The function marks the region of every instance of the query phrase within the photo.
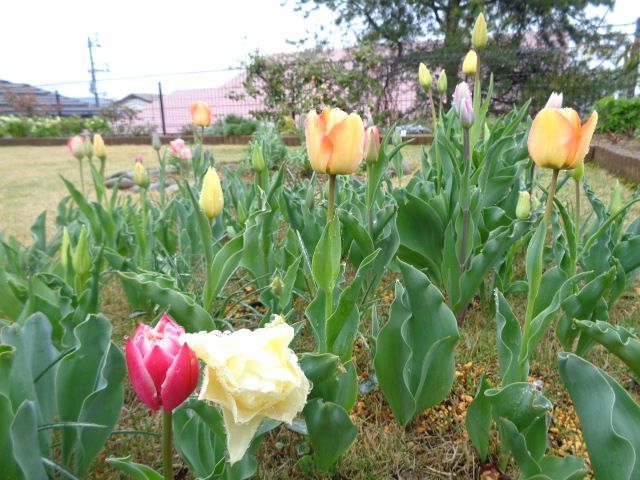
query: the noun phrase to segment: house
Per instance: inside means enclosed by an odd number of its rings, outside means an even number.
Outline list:
[[[0,80],[0,114],[41,115],[75,116],[86,117],[99,114],[99,108],[94,105],[79,99],[68,97],[30,85],[10,82],[5,80]]]
[[[158,97],[158,95],[151,94],[137,93],[132,93],[119,100],[113,102],[112,105],[115,107],[121,107],[130,108],[139,112],[154,102]]]

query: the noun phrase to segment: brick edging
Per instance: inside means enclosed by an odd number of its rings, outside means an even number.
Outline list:
[[[636,184],[640,184],[640,155],[628,151],[616,150],[603,145],[592,145],[592,146],[585,160],[592,162],[610,173],[623,178],[628,181],[632,182]]]

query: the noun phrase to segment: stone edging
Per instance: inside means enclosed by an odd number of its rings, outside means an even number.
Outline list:
[[[624,150],[613,147],[595,144],[591,148],[585,160],[590,161],[609,172],[626,180],[640,185],[640,155]]]

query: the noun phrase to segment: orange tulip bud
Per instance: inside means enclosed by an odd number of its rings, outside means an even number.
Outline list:
[[[365,131],[361,117],[354,113],[349,114],[339,109],[334,109],[327,107],[319,116],[314,109],[308,113],[305,124],[305,131],[307,150],[311,166],[317,172],[333,175],[340,174],[350,175],[356,171],[364,156]]]
[[[190,107],[190,111],[193,124],[197,126],[204,127],[208,127],[211,123],[211,110],[207,102],[192,102]]]
[[[598,114],[594,111],[586,122],[582,126],[578,113],[570,108],[544,108],[536,116],[531,127],[528,139],[528,147],[529,153],[534,162],[541,168],[562,169],[573,169],[579,166],[588,152],[591,140],[597,124]]]

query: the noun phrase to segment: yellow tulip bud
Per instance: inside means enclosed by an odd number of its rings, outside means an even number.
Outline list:
[[[519,191],[519,197],[516,208],[516,217],[523,220],[529,218],[531,211],[531,200],[530,195],[528,191]]]
[[[93,155],[99,159],[102,160],[106,159],[107,155],[106,148],[103,140],[100,134],[95,134],[93,138]]]
[[[77,245],[73,254],[72,261],[73,268],[77,276],[83,277],[88,274],[90,269],[90,256],[88,240],[88,233],[86,228],[83,224]]]
[[[439,75],[436,88],[439,93],[442,94],[446,93],[447,89],[447,79],[446,70],[442,69]]]
[[[200,207],[202,208],[206,216],[211,220],[216,217],[222,212],[224,204],[224,199],[220,181],[217,173],[214,168],[210,167],[205,175],[199,200]]]
[[[272,280],[270,287],[272,292],[274,295],[279,297],[283,293],[284,289],[284,284],[282,280],[279,276],[275,276]]]
[[[465,75],[475,75],[477,68],[477,53],[473,50],[469,50],[463,62],[462,70]]]
[[[472,44],[475,49],[479,51],[485,47],[487,43],[487,25],[483,13],[480,13],[477,18],[474,25],[472,36]]]
[[[153,134],[151,141],[152,147],[154,150],[158,151],[161,149],[162,145],[161,139],[160,138],[157,134]]]
[[[571,173],[572,178],[577,182],[578,182],[583,178],[584,174],[584,162],[580,162],[580,163]]]
[[[149,184],[149,179],[147,171],[142,162],[136,161],[134,169],[133,182],[141,188],[147,188]]]
[[[587,122],[582,126],[578,113],[570,108],[544,108],[535,117],[530,130],[528,140],[528,147],[529,153],[534,162],[541,168],[559,169],[573,169],[578,167],[583,161],[589,149],[591,140],[596,127],[598,117],[597,112],[593,112]]]
[[[427,91],[431,88],[432,82],[432,78],[431,74],[429,70],[424,63],[419,63],[419,82],[425,91]]]
[[[319,116],[314,109],[308,113],[305,124],[305,132],[307,151],[311,166],[316,172],[334,175],[339,174],[348,175],[355,172],[363,159],[364,155],[365,131],[361,117],[354,113],[348,114],[340,109],[326,107]]]
[[[258,173],[262,172],[265,168],[265,162],[262,147],[261,145],[256,143],[253,147],[252,160],[252,167],[254,171]]]

